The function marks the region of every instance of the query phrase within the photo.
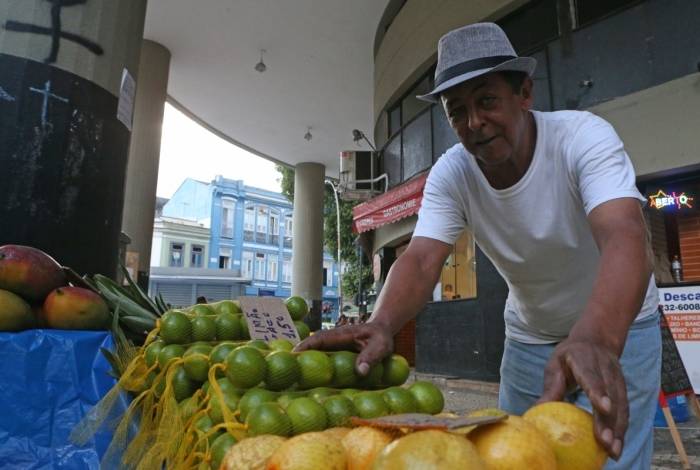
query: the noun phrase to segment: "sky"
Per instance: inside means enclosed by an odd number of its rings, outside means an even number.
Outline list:
[[[231,144],[213,134],[166,102],[162,135],[157,192],[158,197],[170,198],[184,180],[188,177],[209,183],[217,174],[229,179],[243,180],[246,185],[279,192],[280,191],[279,174],[275,168],[275,164]]]

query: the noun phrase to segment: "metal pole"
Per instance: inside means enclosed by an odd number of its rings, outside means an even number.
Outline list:
[[[327,180],[326,179],[326,183],[330,185],[333,191],[335,201],[337,221],[337,252],[338,274],[339,272],[338,281],[338,297],[339,301],[338,306],[338,314],[340,315],[342,312],[342,305],[343,301],[342,290],[342,272],[341,249],[341,241],[340,218],[340,211],[338,195],[337,189],[331,181]]]

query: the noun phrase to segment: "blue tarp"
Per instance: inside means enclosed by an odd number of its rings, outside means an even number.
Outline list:
[[[18,333],[0,333],[0,469],[97,469],[102,455],[107,449],[111,436],[108,432],[99,433],[85,447],[78,447],[70,443],[69,436],[74,427],[85,415],[115,384],[115,379],[108,375],[110,367],[100,351],[101,347],[113,350],[112,336],[107,332],[87,331],[30,330]]]

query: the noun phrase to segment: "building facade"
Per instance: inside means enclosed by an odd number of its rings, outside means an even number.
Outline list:
[[[169,201],[163,205],[161,221],[183,221],[180,234],[169,233],[158,238],[154,235],[154,257],[152,266],[161,269],[177,268],[181,276],[183,270],[229,273],[228,281],[241,285],[238,295],[287,297],[291,295],[293,230],[292,221],[293,206],[282,194],[248,186],[241,181],[217,176],[212,182],[207,183],[190,179],[185,180]],[[336,317],[338,299],[338,267],[330,253],[324,251],[323,264],[323,298],[327,322]],[[206,239],[206,244],[197,243],[190,234],[194,225]]]
[[[506,31],[518,54],[536,57],[538,64],[534,77],[535,109],[546,111],[569,109],[589,110],[611,122],[622,139],[637,171],[639,190],[651,200],[645,211],[651,230],[657,265],[657,278],[668,279],[674,255],[682,262],[685,283],[700,281],[700,216],[693,197],[700,191],[700,162],[696,142],[700,120],[699,63],[696,53],[700,40],[693,27],[700,17],[700,3],[677,0],[618,0],[573,2],[552,0],[445,1],[438,10],[419,0],[391,0],[375,35],[374,139],[380,151],[380,173],[387,173],[390,190],[360,207],[355,213],[355,226],[367,242],[382,279],[408,242],[414,229],[426,174],[447,148],[458,142],[440,104],[425,103],[415,97],[432,89],[438,38],[451,29],[482,21],[495,21]],[[503,310],[508,288],[466,230],[447,261],[433,298],[421,316],[407,326],[414,339],[417,370],[485,380],[497,380],[504,339]],[[388,220],[378,216],[384,213],[397,214]]]

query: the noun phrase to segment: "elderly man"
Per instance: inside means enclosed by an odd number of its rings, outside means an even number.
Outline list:
[[[441,102],[451,125],[461,141],[440,158],[429,174],[419,218],[408,249],[393,265],[369,323],[314,335],[298,348],[335,348],[352,345],[361,350],[356,367],[362,375],[374,363],[393,351],[393,337],[408,320],[417,315],[431,295],[444,263],[461,231],[468,225],[480,247],[508,283],[509,293],[505,307],[506,339],[501,368],[499,406],[510,413],[521,414],[538,401],[568,400],[594,412],[596,437],[613,459],[606,468],[635,469],[649,468],[652,454],[652,426],[659,384],[661,347],[657,313],[658,295],[653,277],[646,229],[632,165],[617,134],[607,122],[590,113],[574,111],[542,112],[532,111],[534,58],[517,57],[504,32],[495,24],[481,23],[454,30],[440,39],[434,91],[420,98]]]

